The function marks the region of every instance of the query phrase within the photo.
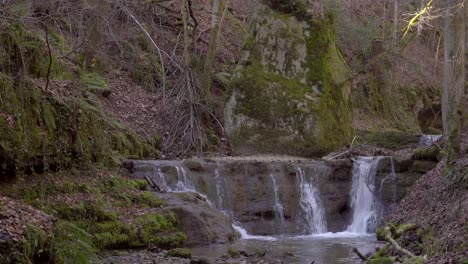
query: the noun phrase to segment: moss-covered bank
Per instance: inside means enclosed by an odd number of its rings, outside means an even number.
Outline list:
[[[139,158],[144,156],[157,158],[158,139],[154,138],[144,142],[133,133],[115,121],[103,115],[99,107],[99,100],[97,96],[108,95],[110,91],[105,82],[97,73],[69,72],[76,69],[61,66],[61,61],[53,57],[50,75],[47,74],[49,59],[45,38],[37,33],[29,31],[18,24],[4,22],[0,26],[0,70],[0,175],[14,175],[17,171],[34,172],[41,172],[48,169],[56,169],[82,163],[96,163],[104,165],[115,165],[121,156]],[[63,91],[53,91],[44,84],[48,76],[53,82],[67,78],[71,88],[62,88]],[[51,37],[50,42],[54,49],[59,49],[58,44]]]
[[[168,249],[181,247],[186,239],[186,235],[178,230],[179,221],[174,213],[164,209],[164,204],[150,191],[146,181],[128,179],[116,173],[102,170],[94,171],[80,171],[71,170],[54,173],[47,173],[40,177],[29,175],[20,176],[16,183],[4,186],[0,191],[0,195],[5,195],[27,204],[52,216],[57,220],[51,229],[26,224],[23,241],[10,241],[7,247],[3,247],[3,240],[0,240],[0,263],[89,263],[98,259],[99,254],[104,250],[121,249],[139,249],[153,247]],[[43,262],[37,262],[40,258]]]
[[[243,57],[239,66],[235,71],[231,84],[232,94],[225,109],[226,129],[231,138],[234,149],[241,154],[258,153],[275,153],[312,156],[324,153],[349,143],[352,133],[350,121],[350,107],[349,100],[350,86],[347,80],[348,70],[335,44],[335,40],[332,16],[317,14],[307,9],[303,10],[300,5],[286,6],[268,3],[258,13],[245,42],[243,50]]]

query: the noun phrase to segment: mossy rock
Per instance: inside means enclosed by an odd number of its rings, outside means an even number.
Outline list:
[[[419,160],[424,160],[437,161],[439,160],[439,156],[441,149],[440,147],[436,145],[433,145],[429,147],[424,147],[418,148],[414,151],[413,155],[414,159]]]
[[[425,259],[424,257],[416,256],[418,257],[414,257],[404,260],[402,264],[421,264],[425,263]]]
[[[393,262],[391,258],[387,257],[381,257],[377,258],[371,259],[367,261],[367,264],[393,264]]]
[[[235,151],[241,154],[274,153],[309,156],[317,156],[338,148],[350,142],[352,135],[349,98],[350,86],[348,79],[348,69],[335,45],[334,29],[331,17],[302,21],[288,12],[277,12],[268,7],[263,7],[253,23],[243,47],[243,59],[233,75],[230,85],[232,92],[225,109],[225,127]]]
[[[192,258],[192,254],[190,249],[184,248],[176,248],[168,251],[168,256],[182,258],[190,259]]]
[[[417,134],[398,131],[371,131],[357,130],[356,134],[358,138],[358,142],[375,146],[380,147],[395,149],[410,145],[415,144],[419,142],[419,135]]]
[[[225,255],[231,258],[239,258],[241,256],[240,251],[234,248],[230,247],[227,250]]]

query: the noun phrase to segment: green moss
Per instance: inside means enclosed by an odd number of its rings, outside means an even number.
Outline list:
[[[141,206],[150,207],[158,207],[162,205],[162,201],[157,198],[152,192],[146,191],[145,192],[139,193],[135,195],[132,196],[132,201],[137,204]]]
[[[320,155],[346,144],[351,140],[352,133],[350,113],[351,109],[348,100],[350,90],[347,75],[348,70],[335,45],[332,17],[328,16],[322,19],[311,19],[304,22],[295,21],[290,14],[296,14],[299,2],[270,1],[269,6],[284,13],[278,13],[267,8],[262,10],[243,46],[247,55],[240,66],[236,70],[229,86],[237,94],[233,117],[232,140],[235,149],[247,148],[254,152],[267,152],[313,156]],[[284,40],[289,45],[280,51],[272,44],[273,38],[280,42]],[[284,55],[284,61],[275,57]],[[305,55],[298,51],[306,48]],[[273,29],[275,37],[268,35]],[[276,21],[281,21],[283,26],[279,26]],[[234,119],[244,120],[240,124]]]
[[[240,253],[239,250],[235,249],[236,248],[229,247],[227,250],[226,255],[230,257],[231,258],[238,258],[240,257]]]
[[[381,147],[393,149],[401,147],[407,145],[418,143],[419,139],[417,134],[409,133],[398,131],[364,131],[360,130],[356,131],[357,137],[358,142],[359,142],[376,146]]]
[[[94,93],[98,93],[103,95],[107,97],[111,92],[106,81],[102,76],[95,72],[89,73],[84,73],[84,72],[80,74],[80,80],[83,85],[90,91]]]
[[[57,217],[71,222],[92,235],[90,239],[97,248],[104,249],[137,248],[153,245],[165,248],[173,248],[181,245],[186,238],[185,234],[178,232],[176,227],[177,221],[174,215],[170,213],[166,215],[160,214],[147,214],[136,217],[135,222],[131,224],[125,223],[118,219],[115,213],[105,210],[102,205],[94,204],[83,204],[73,207],[66,204],[58,204],[51,207],[51,212]]]
[[[168,255],[172,257],[176,257],[183,258],[191,259],[192,257],[191,250],[186,248],[177,248],[169,250]]]
[[[28,224],[25,226],[25,237],[21,244],[21,248],[16,252],[11,260],[15,263],[72,263],[83,264],[92,263],[98,260],[95,249],[91,241],[91,236],[81,229],[71,223],[63,221],[58,221],[49,233],[41,229]]]
[[[141,190],[144,191],[148,189],[148,184],[146,180],[130,180],[128,181],[133,188],[137,190]]]
[[[393,262],[391,258],[387,257],[383,257],[381,258],[377,258],[368,260],[367,263],[368,264],[393,264]]]
[[[58,221],[54,226],[54,250],[56,257],[57,263],[71,263],[84,264],[97,261],[96,250],[92,242],[92,236],[72,223],[64,221]]]

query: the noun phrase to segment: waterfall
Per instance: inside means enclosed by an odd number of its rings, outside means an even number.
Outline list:
[[[195,191],[194,185],[193,184],[191,180],[188,176],[186,171],[183,167],[179,166],[175,166],[177,173],[177,179],[178,181],[176,185],[176,189],[179,191]]]
[[[314,185],[311,178],[307,177],[301,168],[297,166],[296,171],[296,176],[298,177],[300,190],[300,205],[304,212],[307,224],[307,234],[320,233],[325,233],[327,230],[326,223],[324,215],[324,210],[320,200],[318,188]]]
[[[442,138],[442,135],[422,135],[420,138],[419,145],[421,146],[428,147],[430,146],[434,143],[438,141]]]
[[[382,157],[359,157],[354,159],[351,198],[351,206],[353,211],[352,222],[347,229],[348,232],[357,233],[365,233],[372,232],[376,229],[378,214],[378,207],[376,203],[374,195],[375,185],[375,178],[379,163]]]
[[[272,181],[274,194],[275,202],[274,206],[275,214],[276,217],[280,218],[281,224],[282,227],[284,223],[284,208],[282,204],[281,203],[279,196],[279,189],[273,174],[270,174],[270,177]]]
[[[215,174],[215,182],[217,201],[217,208],[221,210],[223,210],[224,193],[224,189],[222,185],[222,180],[220,176],[219,167],[216,163]]]
[[[165,175],[164,174],[160,168],[158,166],[157,171],[157,172],[159,179],[159,185],[162,191],[170,191],[170,189],[167,184]]]

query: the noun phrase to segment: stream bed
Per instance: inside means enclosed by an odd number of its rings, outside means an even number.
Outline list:
[[[268,262],[278,260],[290,264],[322,264],[361,263],[361,260],[352,251],[353,247],[358,248],[364,255],[374,252],[376,247],[382,246],[375,238],[375,235],[357,234],[344,232],[342,233],[327,233],[318,235],[287,237],[288,236],[265,237],[254,236],[242,239],[231,245],[227,244],[214,245],[206,247],[200,247],[192,248],[192,252],[194,259],[199,259],[203,258],[208,260],[212,263],[221,263],[220,258],[231,248],[251,254],[258,252],[266,252],[265,256],[260,259]],[[246,263],[257,263],[254,257]],[[243,263],[238,261],[231,262],[226,263]]]

